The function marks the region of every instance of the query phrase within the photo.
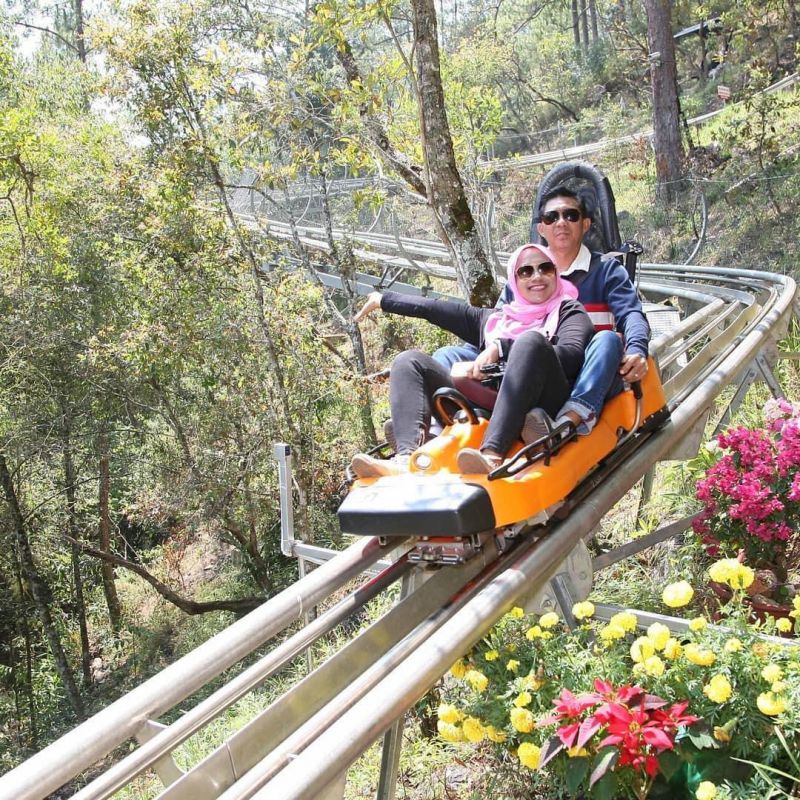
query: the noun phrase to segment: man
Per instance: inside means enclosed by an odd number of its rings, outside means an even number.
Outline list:
[[[587,309],[598,331],[587,348],[585,362],[568,400],[557,415],[555,423],[539,408],[530,412],[523,433],[524,441],[531,441],[550,432],[551,428],[569,421],[582,436],[591,432],[606,400],[622,391],[624,382],[632,383],[643,378],[647,371],[648,344],[650,331],[635,289],[624,267],[614,258],[591,252],[581,241],[592,223],[582,199],[577,193],[562,185],[554,188],[542,198],[538,212],[537,231],[549,246],[560,274],[578,287],[578,299]],[[433,357],[445,365],[456,360],[472,360],[463,345],[438,349]],[[507,301],[505,290],[498,303]]]

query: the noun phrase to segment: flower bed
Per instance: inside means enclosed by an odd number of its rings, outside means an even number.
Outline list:
[[[525,617],[521,609],[513,609],[474,650],[454,665],[438,715],[438,731],[445,741],[496,748],[498,758],[513,756],[521,769],[531,772],[532,796],[614,798],[764,796],[764,775],[736,758],[791,770],[782,736],[793,753],[800,744],[800,649],[760,637],[799,623],[800,599],[795,600],[790,620],[751,623],[742,602],[753,571],[733,558],[714,564],[711,572],[731,589],[733,599],[723,607],[725,629],[710,625],[702,615],[691,618],[686,635],[676,636],[662,623],[653,623],[641,634],[635,613],[622,611],[605,624],[593,618],[594,608],[590,602],[578,603],[572,611],[582,624],[572,632],[552,612],[536,620]],[[666,588],[662,598],[669,609],[691,604],[694,591],[684,580]]]
[[[764,411],[764,428],[735,427],[719,435],[694,463],[694,468],[704,470],[696,485],[696,496],[704,505],[693,525],[694,530],[702,539],[710,556],[735,556],[741,551],[749,565],[774,568],[783,581],[790,566],[796,567],[800,553],[800,407],[784,400],[767,402]]]

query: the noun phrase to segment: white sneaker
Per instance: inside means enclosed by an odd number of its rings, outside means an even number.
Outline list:
[[[369,478],[408,473],[410,459],[410,455],[398,455],[390,459],[379,459],[367,454],[356,454],[351,461],[350,467],[358,478]]]

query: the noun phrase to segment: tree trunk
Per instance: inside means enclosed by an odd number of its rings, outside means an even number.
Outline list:
[[[99,539],[100,549],[106,552],[110,552],[112,543],[109,504],[110,486],[109,463],[109,444],[107,432],[102,430],[99,439],[100,460],[99,495],[98,499],[99,511]],[[105,598],[109,613],[109,620],[114,631],[119,631],[121,626],[121,609],[114,578],[114,565],[105,561],[101,561],[101,574]]]
[[[15,551],[13,553],[14,571],[17,588],[18,600],[18,619],[25,644],[25,690],[27,701],[30,731],[30,744],[35,748],[38,743],[38,727],[36,706],[33,685],[33,651],[31,631],[28,619],[22,573],[20,564]]]
[[[588,4],[592,35],[592,41],[596,43],[599,38],[599,26],[597,8],[596,0],[588,0]]]
[[[376,150],[384,162],[408,184],[412,190],[422,197],[427,198],[428,190],[421,176],[421,168],[412,162],[394,147],[382,122],[372,113],[370,101],[366,100],[359,106],[359,115],[364,127],[367,139]],[[350,84],[355,85],[363,85],[362,76],[348,41],[342,41],[336,48],[336,54]]]
[[[82,720],[84,716],[83,702],[68,663],[67,657],[60,640],[50,610],[48,589],[36,568],[25,524],[6,459],[4,454],[0,453],[0,481],[12,521],[22,574],[31,591],[36,611],[48,641],[55,665],[73,711],[78,719]]]
[[[62,449],[64,476],[64,484],[68,534],[71,539],[79,538],[76,507],[76,479],[73,456],[71,448],[71,416],[65,409],[62,413]],[[90,661],[91,661],[82,570],[80,562],[81,554],[77,546],[71,545],[71,562],[75,603],[78,619],[81,648],[81,666],[84,686],[89,686],[91,682]]]
[[[423,148],[428,176],[429,201],[446,234],[446,244],[452,254],[460,287],[473,305],[492,305],[496,297],[496,287],[492,268],[468,203],[456,162],[445,107],[441,78],[437,34],[437,23],[433,0],[412,0],[413,22]]]
[[[571,8],[572,26],[574,41],[576,52],[580,53],[581,49],[580,22],[580,17],[578,7],[578,0],[571,0]]]
[[[589,30],[588,21],[587,4],[588,0],[581,0],[580,15],[582,34],[585,52],[588,48],[589,44]]]
[[[680,119],[674,43],[672,31],[669,0],[644,0],[647,17],[647,32],[651,66],[651,82],[653,98],[654,145],[657,182],[657,200],[662,203],[669,202],[677,196],[683,172],[684,155],[680,131]]]
[[[359,326],[351,321],[357,309],[357,295],[354,288],[355,269],[352,249],[346,241],[341,249],[333,236],[333,225],[330,207],[327,177],[322,171],[322,186],[323,190],[321,195],[324,225],[332,259],[342,280],[342,288],[347,300],[347,314],[343,315],[337,313],[335,306],[331,309],[334,317],[347,334],[352,346],[355,370],[359,378],[357,389],[359,397],[359,413],[365,440],[372,446],[378,443],[373,421],[371,396],[365,378],[367,374],[366,358]],[[341,250],[345,251],[344,257]]]
[[[75,45],[80,61],[85,64],[87,59],[86,55],[83,4],[83,0],[75,0],[74,4],[75,22]]]

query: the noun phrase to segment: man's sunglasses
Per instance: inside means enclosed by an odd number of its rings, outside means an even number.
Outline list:
[[[573,223],[579,222],[583,216],[578,209],[570,208],[560,210],[554,210],[543,213],[540,220],[546,225],[552,225],[560,219]]]
[[[533,276],[535,272],[542,276],[549,276],[554,274],[556,270],[555,265],[551,262],[543,262],[536,265],[523,265],[518,268],[515,273],[518,278],[527,279]]]

